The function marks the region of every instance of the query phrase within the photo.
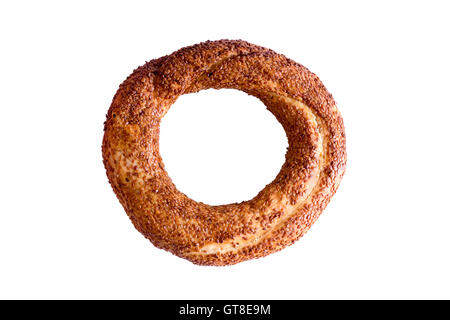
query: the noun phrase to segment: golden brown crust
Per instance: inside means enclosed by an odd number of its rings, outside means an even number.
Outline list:
[[[153,60],[135,70],[120,86],[108,111],[102,148],[104,163],[109,180],[118,198],[136,228],[157,247],[167,250],[178,256],[202,265],[228,265],[270,254],[291,244],[303,235],[317,219],[335,192],[344,173],[346,164],[345,133],[342,119],[332,97],[317,77],[303,66],[271,50],[242,41],[221,40],[202,43],[181,49],[168,56]],[[285,163],[274,181],[265,187],[255,198],[241,203],[213,206],[194,201],[178,191],[165,171],[159,151],[159,126],[161,120],[170,107],[180,95],[199,91],[208,88],[229,88],[241,90],[259,98],[282,124],[287,134],[289,145]]]

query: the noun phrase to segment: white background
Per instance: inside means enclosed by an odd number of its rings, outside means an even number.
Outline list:
[[[0,6],[0,173],[0,298],[38,298],[249,299],[450,298],[449,126],[450,22],[448,1],[330,1],[288,2],[240,1],[124,2],[106,1],[4,2]],[[333,95],[344,118],[347,133],[348,167],[340,188],[321,217],[304,238],[287,249],[267,257],[228,267],[199,267],[156,248],[133,228],[107,181],[101,155],[104,116],[119,85],[137,66],[188,45],[222,38],[241,39],[270,48],[301,63],[319,76]],[[180,190],[197,200],[215,204],[249,199],[274,178],[283,163],[287,142],[281,126],[259,101],[238,91],[207,91],[180,97],[162,123],[161,150],[168,171]]]

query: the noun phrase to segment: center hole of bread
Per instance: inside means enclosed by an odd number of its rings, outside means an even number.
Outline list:
[[[276,177],[284,162],[288,144],[285,132],[281,125],[258,99],[236,90],[218,90],[208,89],[194,94],[182,95],[170,109],[162,120],[160,136],[160,151],[166,170],[178,189],[193,200],[213,205],[241,202],[252,198]]]

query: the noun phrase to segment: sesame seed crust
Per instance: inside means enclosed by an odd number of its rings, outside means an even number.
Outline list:
[[[271,50],[239,40],[222,40],[206,42],[183,48],[169,55],[151,61],[136,69],[120,86],[114,97],[105,122],[102,148],[104,164],[110,184],[134,226],[157,247],[200,265],[229,265],[265,256],[289,246],[306,233],[325,208],[338,187],[346,166],[345,132],[342,118],[331,95],[317,77],[303,66]],[[159,136],[161,119],[180,95],[197,92],[208,88],[241,90],[260,99],[283,126],[287,134],[289,145],[285,162],[276,178],[252,199],[245,202],[214,206],[195,201],[178,191],[165,170],[159,151]]]

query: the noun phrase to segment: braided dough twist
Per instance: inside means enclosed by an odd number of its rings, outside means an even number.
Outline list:
[[[317,76],[301,65],[271,50],[242,41],[223,40],[203,43],[181,49],[169,55],[151,61],[135,70],[121,85],[114,98],[106,118],[102,148],[104,163],[109,180],[118,198],[135,227],[157,247],[201,265],[229,265],[270,254],[292,244],[304,234],[316,220],[335,192],[344,173],[346,162],[345,135],[343,121],[332,97]],[[207,88],[229,88],[241,90],[260,99],[274,115],[285,129],[289,144],[285,163],[276,178],[251,200],[240,203],[212,206],[193,200],[177,190],[165,170],[159,151],[159,136],[161,119],[180,95],[199,91]]]

